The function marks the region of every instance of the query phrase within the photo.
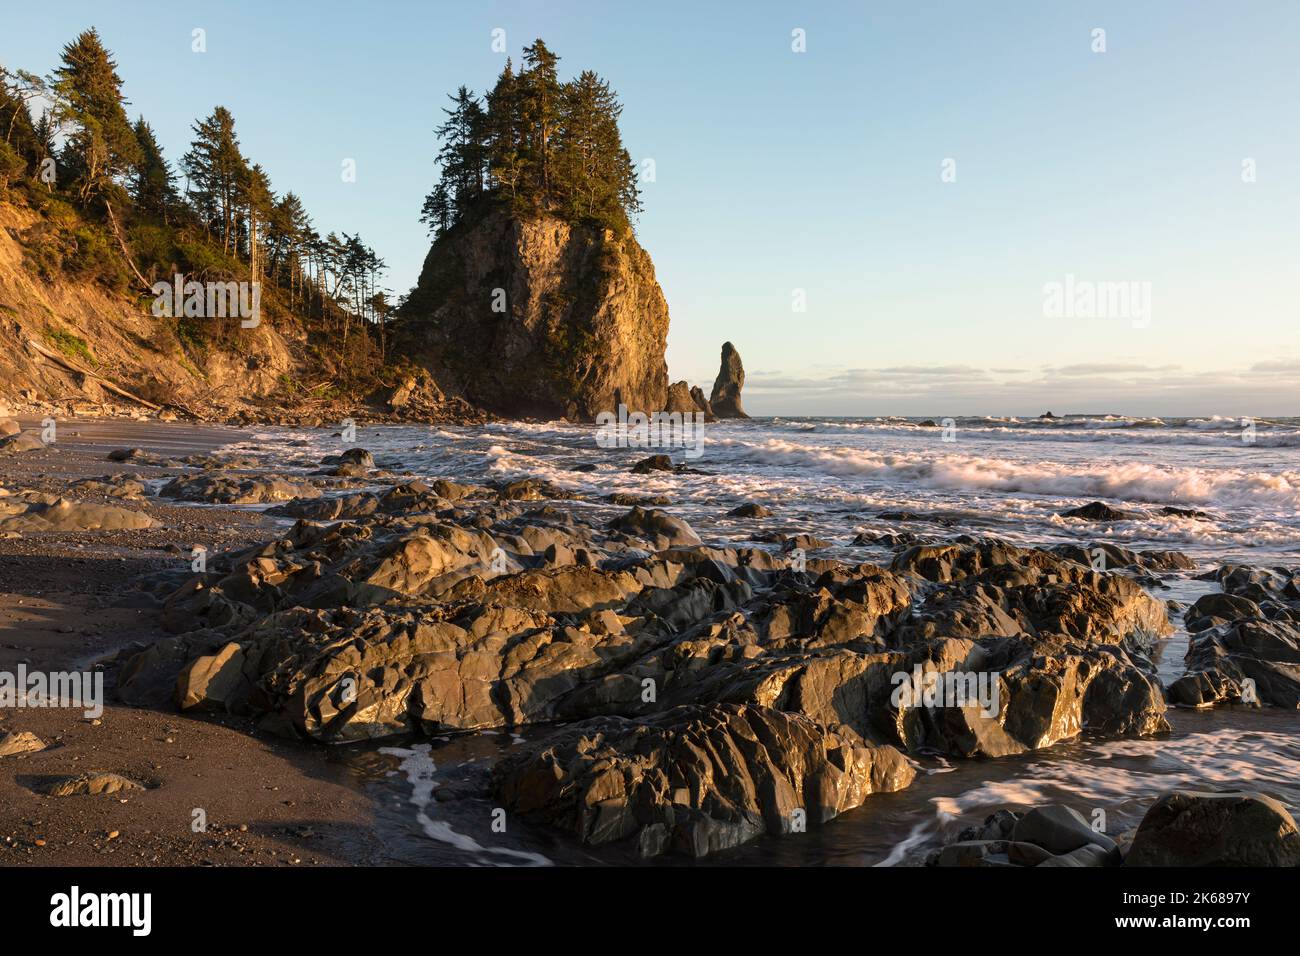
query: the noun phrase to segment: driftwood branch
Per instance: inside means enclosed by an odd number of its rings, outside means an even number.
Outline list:
[[[163,407],[150,402],[112,383],[101,376],[78,365],[59,353],[45,346],[33,338],[29,338],[27,344],[32,350],[67,370],[76,373],[84,375],[95,380],[105,389],[154,411],[159,411]]]

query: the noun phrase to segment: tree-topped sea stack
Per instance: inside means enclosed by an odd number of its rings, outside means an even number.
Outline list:
[[[556,58],[540,40],[525,49],[525,68],[516,74],[509,62],[483,103],[463,87],[455,96],[445,124],[439,128],[441,178],[425,201],[423,218],[436,236],[417,286],[403,310],[400,341],[409,354],[435,371],[440,381],[474,403],[497,414],[587,420],[622,403],[631,410],[657,411],[665,405],[668,383],[664,353],[670,317],[650,259],[633,236],[629,218],[641,209],[634,166],[621,141],[617,120],[622,109],[609,85],[588,70],[566,84],[557,80]]]

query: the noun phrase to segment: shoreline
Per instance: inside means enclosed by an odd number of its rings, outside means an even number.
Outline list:
[[[110,685],[102,716],[91,722],[77,708],[13,708],[0,715],[0,732],[28,730],[52,745],[39,753],[0,758],[0,866],[341,865],[381,862],[370,799],[321,748],[258,732],[250,720],[229,716],[197,718],[174,710],[129,707],[115,700]],[[0,670],[12,671],[20,664],[65,670],[108,659],[123,648],[164,638],[160,608],[144,605],[133,583],[140,576],[189,560],[190,543],[203,540],[215,549],[259,542],[267,537],[271,523],[255,513],[234,508],[177,506],[147,495],[126,506],[165,520],[163,528],[128,531],[52,532],[0,540]],[[216,426],[79,420],[62,425],[55,448],[0,459],[0,488],[30,488],[95,501],[70,482],[118,472],[158,477],[176,470],[107,462],[106,453],[125,444],[168,455],[210,452],[241,432]],[[148,790],[96,798],[56,798],[35,792],[49,779],[89,771],[120,773],[146,783]],[[206,811],[207,833],[194,832],[195,809]]]

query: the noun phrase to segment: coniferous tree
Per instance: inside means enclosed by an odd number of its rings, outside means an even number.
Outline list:
[[[140,149],[140,158],[133,168],[131,182],[131,195],[137,210],[145,215],[166,223],[170,222],[171,212],[179,204],[179,198],[175,185],[176,176],[165,159],[162,150],[150,125],[142,117],[137,120],[134,130]]]
[[[114,197],[116,183],[139,159],[140,147],[127,115],[116,65],[94,29],[89,29],[63,48],[61,66],[55,70],[50,84],[55,100],[55,120],[73,127],[63,150],[61,166],[69,174],[83,203],[98,197],[106,201]]]
[[[209,117],[194,124],[195,138],[190,149],[182,159],[182,165],[189,179],[191,197],[197,211],[209,226],[220,226],[224,252],[230,253],[235,241],[241,183],[246,175],[247,164],[241,152],[234,128],[234,118],[226,107],[218,106]]]
[[[524,49],[525,68],[520,77],[518,104],[523,135],[524,174],[541,208],[546,208],[550,200],[553,147],[552,140],[560,121],[560,104],[562,93],[557,73],[558,57],[549,50],[540,38]]]

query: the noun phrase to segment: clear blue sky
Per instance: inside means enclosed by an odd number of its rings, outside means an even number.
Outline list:
[[[698,2],[346,2],[112,3],[9,4],[0,40],[0,62],[47,73],[76,32],[95,24],[117,58],[132,110],[150,120],[173,161],[185,150],[192,121],[222,103],[233,111],[245,153],[266,167],[277,190],[297,190],[322,229],[359,231],[391,265],[388,285],[400,293],[412,286],[429,245],[417,211],[433,177],[434,128],[447,95],[462,82],[481,92],[503,67],[490,32],[503,27],[511,55],[539,35],[560,55],[563,76],[590,67],[609,79],[624,101],[623,135],[634,159],[656,161],[637,235],[653,258],[673,316],[668,357],[671,376],[710,385],[722,341],[736,342],[749,374],[745,403],[754,413],[945,414],[1094,410],[1165,414],[1300,414],[1300,4],[1292,2]],[[1044,286],[1069,274],[1081,280],[1150,282],[1150,322],[1044,316]],[[341,182],[340,163],[356,158],[358,182]],[[190,52],[194,27],[207,31],[207,53]],[[793,29],[806,30],[807,52],[791,51]],[[956,159],[956,182],[940,181],[944,159]],[[1092,52],[1094,27],[1106,30],[1106,53]],[[1242,161],[1256,163],[1257,182],[1242,183]],[[805,290],[807,311],[791,311],[795,289]]]

